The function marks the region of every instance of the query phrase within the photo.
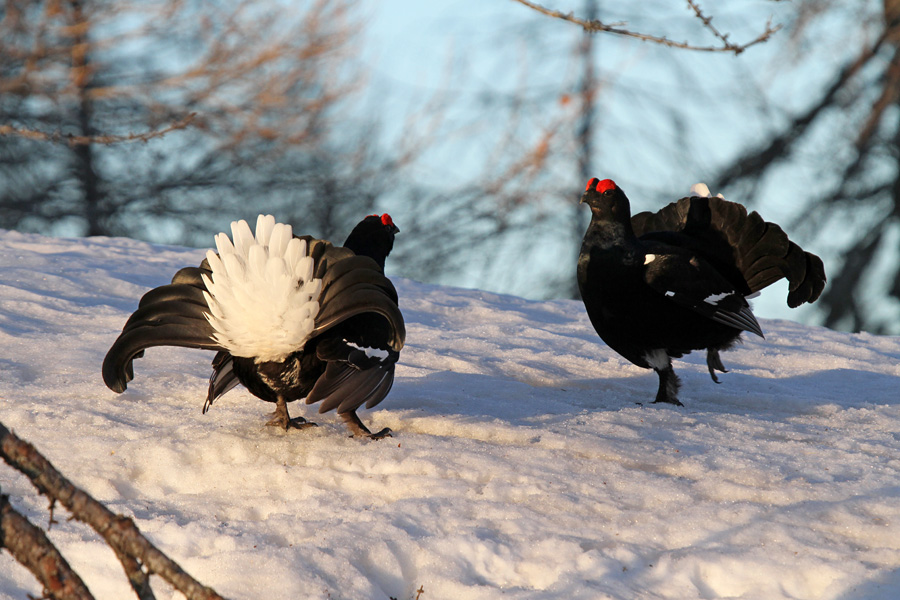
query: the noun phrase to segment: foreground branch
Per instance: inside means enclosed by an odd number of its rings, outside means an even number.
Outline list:
[[[103,144],[107,145],[116,143],[142,141],[146,142],[152,139],[161,137],[173,131],[186,128],[196,117],[196,113],[191,113],[185,117],[160,130],[138,134],[134,133],[126,135],[94,135],[90,136],[66,134],[59,132],[45,132],[37,130],[16,128],[9,125],[0,125],[0,136],[15,135],[34,140],[61,143],[65,143],[71,146],[79,146],[93,144]]]
[[[46,595],[58,600],[95,600],[84,583],[41,530],[12,508],[6,495],[0,495],[0,548],[6,548],[18,562],[30,570],[43,586]]]
[[[572,14],[550,9],[528,0],[514,0],[544,15],[576,24],[589,32],[603,32],[637,39],[669,47],[704,52],[724,52],[738,55],[750,47],[767,41],[775,33],[781,29],[781,25],[772,26],[771,21],[767,23],[764,31],[751,41],[743,44],[736,44],[729,41],[728,34],[722,34],[712,24],[712,18],[705,15],[694,0],[686,0],[689,6],[703,25],[707,29],[722,43],[717,46],[700,46],[685,42],[677,42],[666,37],[640,33],[625,29],[620,25],[608,25],[596,19],[587,20],[576,17]]]
[[[72,484],[44,457],[30,444],[20,439],[0,422],[0,455],[9,464],[26,475],[40,492],[50,498],[51,502],[60,502],[71,514],[73,519],[86,523],[96,531],[116,553],[122,563],[130,582],[141,600],[149,600],[153,598],[148,579],[151,572],[157,574],[179,591],[189,600],[225,600],[214,591],[194,579],[143,536],[130,518],[115,514],[89,495]],[[11,543],[16,543],[15,538],[4,537],[1,544],[9,548]],[[67,599],[79,596],[60,596],[54,598]]]

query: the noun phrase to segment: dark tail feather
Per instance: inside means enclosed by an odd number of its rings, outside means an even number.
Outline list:
[[[201,269],[189,268],[178,272],[173,280],[178,282],[150,290],[142,298],[137,309],[127,321],[122,332],[113,344],[103,361],[102,372],[104,381],[111,390],[120,393],[126,389],[127,383],[133,379],[133,360],[142,356],[146,348],[157,346],[176,346],[217,350],[223,350],[212,338],[214,331],[206,319],[206,304],[203,294],[204,289],[200,275]]]
[[[233,356],[224,350],[217,353],[212,362],[213,372],[209,381],[208,394],[201,413],[205,414],[212,405],[214,401],[235,387],[240,383],[236,375],[233,370]]]
[[[778,225],[764,221],[756,211],[748,213],[742,205],[717,198],[690,197],[681,199],[666,206],[656,213],[644,212],[633,216],[632,223],[636,235],[640,236],[654,232],[667,231],[680,232],[701,240],[706,247],[713,248],[709,261],[715,264],[717,257],[732,257],[751,292],[756,292],[783,278],[789,281],[788,305],[793,308],[807,302],[814,302],[820,295],[826,283],[824,265],[819,257],[803,250],[788,238]]]
[[[393,384],[394,376],[394,365],[392,364],[386,368],[375,368],[364,370],[359,370],[346,363],[338,362],[329,362],[323,375],[306,398],[307,405],[322,401],[318,413],[324,413],[336,409],[339,413],[354,411],[365,404],[366,408],[372,408],[387,396]]]
[[[735,328],[743,331],[747,331],[763,338],[765,337],[758,322],[752,312],[748,305],[737,312],[719,311],[714,312],[710,317],[715,321]]]

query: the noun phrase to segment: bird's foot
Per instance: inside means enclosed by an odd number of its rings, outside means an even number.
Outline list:
[[[272,414],[272,418],[265,424],[268,426],[279,427],[285,430],[296,429],[302,429],[319,426],[317,424],[309,421],[302,417],[297,417],[291,418],[287,409],[285,401],[280,397],[276,403],[276,409]]]
[[[715,372],[717,370],[723,373],[729,372],[724,367],[717,349],[711,348],[707,350],[707,364],[710,375],[712,379],[715,383],[721,383]]]
[[[652,402],[653,404],[660,403],[666,403],[674,405],[679,407],[683,407],[685,405],[676,398],[657,398]]]
[[[302,417],[295,417],[289,420],[289,428],[302,429],[313,427],[318,427],[317,423],[309,421]]]
[[[665,403],[672,404],[679,407],[684,406],[677,398],[678,391],[680,387],[680,381],[678,377],[674,372],[670,363],[667,368],[656,370],[659,377],[659,386],[654,403]]]
[[[370,439],[375,440],[379,440],[385,438],[392,437],[392,430],[389,428],[384,428],[377,432],[373,433],[363,434]],[[354,437],[357,435],[355,433]]]
[[[373,434],[361,421],[354,411],[339,414],[352,433],[351,437],[368,438],[368,439],[377,440],[393,436],[390,428],[385,428]]]
[[[317,423],[308,421],[308,420],[302,417],[297,417],[285,419],[279,417],[279,416],[275,416],[265,424],[268,426],[273,426],[282,428],[286,430],[293,429],[305,429],[311,427],[318,427]]]

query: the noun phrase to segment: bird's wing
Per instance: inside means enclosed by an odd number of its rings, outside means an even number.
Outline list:
[[[816,300],[823,290],[826,280],[823,263],[819,257],[803,250],[788,238],[778,225],[766,221],[755,211],[749,213],[742,205],[719,198],[689,197],[670,204],[655,213],[643,212],[633,216],[632,225],[636,235],[643,239],[651,239],[663,232],[675,232],[696,240],[692,249],[699,252],[737,286],[725,263],[735,266],[750,292],[756,292],[785,277],[789,283],[788,306],[793,307]]]
[[[651,288],[678,305],[688,308],[712,320],[737,329],[748,331],[763,337],[762,331],[743,294],[736,290],[734,286],[703,259],[685,252],[674,252],[661,245],[649,247],[644,264],[644,279]]]
[[[322,290],[319,299],[320,306],[312,336],[317,336],[353,317],[363,314],[379,315],[385,322],[388,329],[386,342],[391,349],[398,352],[402,349],[405,339],[405,325],[398,303],[397,293],[392,283],[382,272],[375,261],[367,257],[353,255],[331,263],[330,269],[324,273]]]
[[[126,389],[128,381],[133,379],[133,360],[142,356],[145,349],[156,346],[176,346],[217,350],[224,350],[211,338],[214,332],[206,317],[207,304],[202,292],[206,291],[201,278],[202,268],[186,268],[176,273],[172,283],[148,291],[140,300],[138,309],[130,316],[122,331],[105,356],[102,367],[103,380],[111,390],[120,393]]]
[[[364,404],[368,409],[378,404],[390,391],[394,377],[394,367],[405,340],[405,324],[398,305],[397,291],[375,261],[367,257],[354,255],[349,256],[337,255],[346,248],[334,247],[323,253],[323,258],[329,261],[329,267],[322,273],[323,285],[319,299],[320,307],[314,331],[317,358],[326,362],[326,369],[306,399],[307,404],[321,402],[320,413],[335,409],[342,413],[355,410]]]

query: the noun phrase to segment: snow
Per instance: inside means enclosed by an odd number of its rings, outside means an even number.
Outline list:
[[[135,379],[121,396],[103,387],[100,361],[146,289],[165,283],[179,267],[199,264],[204,252],[119,239],[64,240],[0,231],[0,407],[3,423],[37,446],[67,477],[115,511],[131,516],[151,540],[195,577],[229,598],[398,599],[450,599],[810,598],[888,600],[900,586],[900,338],[840,333],[786,321],[762,320],[767,339],[752,339],[722,356],[731,373],[711,383],[702,353],[675,362],[685,408],[651,405],[658,378],[612,353],[593,332],[579,301],[538,302],[477,291],[431,286],[395,277],[409,331],[393,391],[377,409],[360,413],[369,427],[394,429],[394,437],[378,441],[352,440],[336,415],[307,412],[321,427],[287,432],[263,426],[272,408],[238,387],[201,416],[212,353],[186,349],[152,349],[135,364]],[[49,535],[99,598],[133,598],[111,551],[85,525],[65,520],[60,509]],[[0,464],[1,491],[36,524],[47,526],[47,503],[18,472]],[[0,556],[0,598],[20,599],[41,593],[30,574],[3,552]],[[158,599],[181,597],[154,577]]]

